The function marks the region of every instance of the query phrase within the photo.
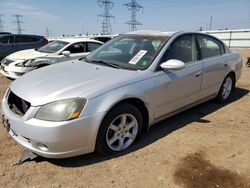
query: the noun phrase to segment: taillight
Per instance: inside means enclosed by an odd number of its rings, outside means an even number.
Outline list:
[[[47,44],[48,44],[48,39],[46,38],[44,38],[44,43]]]

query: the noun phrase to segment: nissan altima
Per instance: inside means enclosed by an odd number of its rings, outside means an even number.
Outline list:
[[[180,32],[170,33],[155,31],[137,31],[120,35],[106,43],[83,59],[64,62],[33,71],[21,77],[13,82],[5,93],[2,103],[2,115],[4,127],[15,140],[29,150],[41,156],[49,158],[62,158],[79,155],[96,151],[101,154],[112,154],[123,151],[133,144],[143,130],[147,130],[155,123],[205,101],[215,98],[220,102],[227,102],[230,98],[236,83],[241,76],[242,59],[238,53],[233,52],[222,42],[213,36],[196,32]]]

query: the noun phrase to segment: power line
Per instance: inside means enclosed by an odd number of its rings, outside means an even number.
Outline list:
[[[21,34],[23,30],[24,32],[24,29],[22,29],[21,24],[25,23],[22,21],[21,22],[21,18],[24,16],[20,15],[16,14],[18,15],[14,15],[12,16],[16,18],[16,21],[13,22],[17,24],[17,29],[16,30],[18,34]]]
[[[102,19],[101,25],[102,31],[101,33],[103,34],[107,34],[107,35],[112,33],[111,19],[112,19],[116,18],[114,16],[110,14],[110,10],[114,7],[114,2],[111,0],[97,0],[97,2],[100,8],[104,8],[104,10],[103,14],[97,16],[99,17],[103,18]]]
[[[2,17],[5,16],[0,14],[0,32],[4,32],[4,29]]]
[[[143,24],[138,21],[137,20],[136,16],[137,12],[138,12],[142,9],[143,11],[143,7],[139,4],[135,1],[137,0],[130,0],[132,1],[123,5],[126,6],[131,13],[131,17],[130,21],[129,21],[124,24],[128,24],[130,28],[130,31],[135,31],[137,28],[136,29],[137,25],[141,25]]]

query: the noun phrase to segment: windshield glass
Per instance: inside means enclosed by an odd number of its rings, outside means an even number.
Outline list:
[[[64,47],[68,44],[69,44],[68,42],[60,41],[54,41],[38,49],[37,51],[45,53],[55,53],[62,49]]]
[[[129,35],[123,35],[119,36],[105,44],[96,50],[86,57],[86,61],[92,63],[99,62],[112,63],[112,65],[116,65],[120,67],[120,68],[136,70],[144,70],[148,68],[151,64],[169,38],[170,37],[164,36],[160,36],[138,35],[133,35],[127,34]]]

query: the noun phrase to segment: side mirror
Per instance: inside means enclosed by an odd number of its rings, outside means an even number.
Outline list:
[[[63,50],[62,55],[67,56],[71,55],[70,54],[70,51],[64,51]]]
[[[173,59],[171,59],[161,64],[160,67],[164,70],[179,70],[185,68],[185,63],[179,60]]]

